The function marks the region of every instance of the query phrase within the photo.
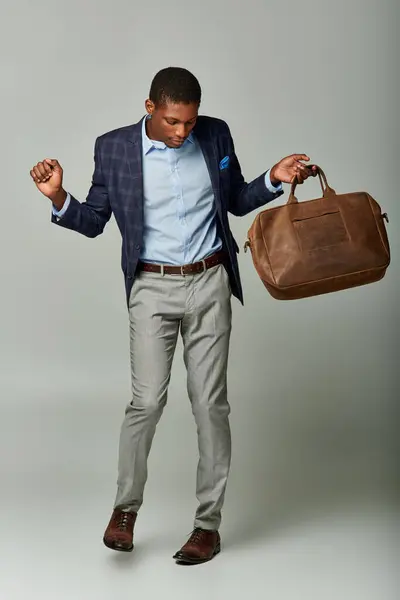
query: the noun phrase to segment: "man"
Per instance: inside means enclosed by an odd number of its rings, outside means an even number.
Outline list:
[[[237,258],[238,248],[229,227],[228,214],[245,215],[283,194],[282,182],[303,181],[314,172],[302,162],[310,160],[306,155],[297,154],[284,158],[249,184],[244,181],[228,125],[222,120],[198,115],[202,90],[196,77],[185,69],[171,67],[162,70],[154,77],[145,107],[147,114],[139,123],[115,130],[98,137],[95,146],[93,180],[86,202],[81,203],[62,187],[63,171],[57,160],[46,159],[31,169],[31,176],[39,190],[53,202],[52,223],[90,237],[99,236],[113,213],[122,235],[122,262],[129,313],[132,383],[132,399],[126,409],[120,437],[117,493],[111,518],[104,535],[104,544],[113,550],[133,551],[133,528],[142,503],[147,474],[147,461],[155,430],[166,402],[172,361],[179,331],[183,340],[188,392],[198,430],[199,459],[197,475],[197,496],[199,503],[192,534],[187,542],[173,557],[179,563],[196,564],[212,559],[220,550],[219,526],[230,464],[231,447],[227,393],[227,367],[231,320],[231,294],[243,301]]]

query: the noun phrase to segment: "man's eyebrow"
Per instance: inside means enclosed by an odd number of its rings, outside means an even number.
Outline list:
[[[171,116],[165,116],[165,119],[169,119],[171,120],[178,121],[180,120],[176,118]],[[192,118],[185,122],[189,123],[197,118],[196,116]]]

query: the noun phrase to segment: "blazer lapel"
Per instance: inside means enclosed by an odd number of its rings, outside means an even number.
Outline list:
[[[132,192],[136,201],[141,205],[143,204],[143,169],[142,146],[142,125],[143,120],[142,120],[129,128],[129,133],[127,142],[125,146],[126,161],[130,176],[134,182],[132,189]]]
[[[218,212],[221,213],[222,209],[221,202],[221,197],[218,160],[217,149],[213,138],[209,129],[200,125],[196,127],[194,132],[196,136],[204,156],[209,173]]]

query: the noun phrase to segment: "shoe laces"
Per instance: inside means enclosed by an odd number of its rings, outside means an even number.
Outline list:
[[[122,512],[118,521],[117,525],[120,531],[124,531],[123,532],[127,530],[131,520],[132,519],[132,515],[128,512]]]
[[[188,543],[192,543],[195,544],[203,542],[203,541],[206,536],[208,532],[198,528],[195,528],[191,534]]]

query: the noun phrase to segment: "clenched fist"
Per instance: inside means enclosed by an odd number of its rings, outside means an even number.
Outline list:
[[[50,199],[56,208],[60,211],[68,194],[62,189],[63,173],[63,169],[57,160],[53,159],[44,159],[44,161],[36,164],[30,172],[32,178],[40,192]]]

